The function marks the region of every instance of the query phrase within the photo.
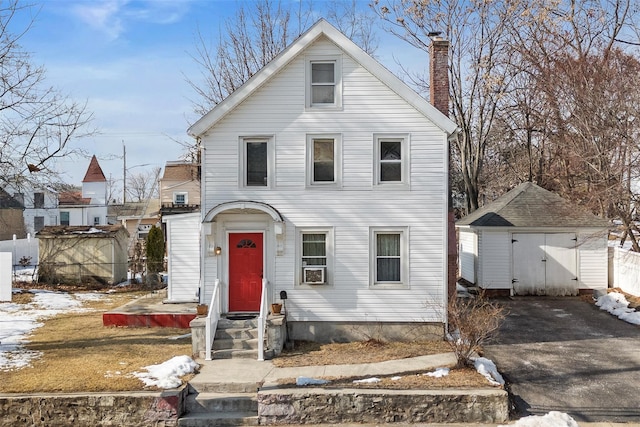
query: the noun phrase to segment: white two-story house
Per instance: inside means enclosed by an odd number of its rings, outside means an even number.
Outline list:
[[[216,281],[220,283],[220,309],[222,313],[254,312],[259,311],[263,278],[269,302],[280,302],[286,292],[285,308],[291,338],[324,341],[349,339],[350,331],[375,327],[384,335],[399,338],[421,325],[440,335],[446,322],[447,284],[447,239],[448,139],[457,131],[454,123],[326,21],[319,21],[247,82],[189,128],[189,134],[202,142],[202,198],[201,302],[209,303]]]

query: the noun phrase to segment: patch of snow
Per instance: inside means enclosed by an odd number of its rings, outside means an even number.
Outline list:
[[[616,292],[612,292],[598,298],[595,304],[602,310],[606,311],[616,316],[620,319],[629,323],[640,325],[640,312],[628,307],[629,303],[623,294]]]
[[[32,360],[41,356],[40,352],[25,350],[24,345],[27,341],[26,337],[43,325],[42,320],[64,313],[89,311],[81,307],[83,303],[72,294],[40,290],[30,290],[35,296],[32,302],[28,304],[0,303],[0,353],[0,371],[18,369],[29,365]]]
[[[166,339],[171,340],[176,340],[183,339],[191,337],[192,334],[191,333],[187,333],[182,335],[169,337]]]
[[[393,381],[397,381],[403,378],[401,377],[403,376],[393,376],[395,377],[391,377],[392,382]]]
[[[509,426],[526,427],[579,427],[578,423],[573,418],[567,414],[556,411],[552,411],[547,414],[540,416],[530,416],[522,418],[514,424]],[[502,427],[508,427],[506,426],[499,426]]]
[[[141,380],[147,387],[154,386],[163,389],[169,389],[178,387],[183,383],[179,377],[195,372],[200,366],[189,356],[177,356],[158,365],[152,365],[144,367],[148,372],[134,372],[133,375]]]
[[[473,358],[475,368],[477,372],[484,376],[493,385],[504,385],[505,383],[504,379],[498,371],[496,366],[494,362],[489,359],[483,357]]]
[[[433,377],[438,378],[445,377],[443,376],[448,376],[450,369],[445,367],[443,368],[437,368],[435,371],[424,374],[424,375]]]
[[[298,386],[315,385],[321,385],[329,383],[329,381],[328,380],[318,379],[301,376],[298,376],[296,380],[296,385]]]
[[[354,380],[353,383],[377,383],[382,381],[378,378],[376,377],[372,377],[370,378],[362,379],[358,380]]]

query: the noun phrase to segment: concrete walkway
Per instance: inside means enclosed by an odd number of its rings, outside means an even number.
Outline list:
[[[259,361],[248,359],[225,359],[209,361],[197,360],[201,367],[199,373],[189,382],[196,390],[203,391],[210,387],[230,392],[250,392],[273,387],[277,387],[278,381],[300,377],[315,378],[337,376],[356,376],[369,377],[398,374],[410,372],[428,372],[440,367],[452,367],[457,362],[453,353],[440,354],[374,363],[347,365],[338,365],[291,367],[281,368],[275,367],[271,361]],[[593,423],[585,422],[577,422],[582,427],[626,427],[633,424],[603,422]],[[410,425],[401,423],[385,424],[352,424],[348,423],[339,425],[345,427],[367,427],[382,426],[405,427]],[[469,424],[446,423],[448,424],[411,424],[412,427],[458,427],[469,426]],[[500,425],[514,425],[515,421],[504,424],[471,424],[476,427],[494,427]],[[318,427],[335,427],[335,424],[314,424]]]

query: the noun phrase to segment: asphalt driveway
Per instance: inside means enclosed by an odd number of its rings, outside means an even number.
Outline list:
[[[578,421],[599,422],[627,422],[640,423],[640,326],[632,325],[622,321],[594,305],[577,297],[516,297],[502,300],[509,312],[497,338],[485,348],[485,356],[493,360],[504,375],[511,392],[516,416],[539,415],[554,410],[566,412]]]

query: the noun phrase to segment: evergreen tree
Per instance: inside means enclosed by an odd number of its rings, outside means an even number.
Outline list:
[[[147,268],[148,274],[155,274],[163,270],[164,252],[165,252],[164,245],[165,244],[162,230],[154,225],[150,230],[146,239],[146,246]]]

